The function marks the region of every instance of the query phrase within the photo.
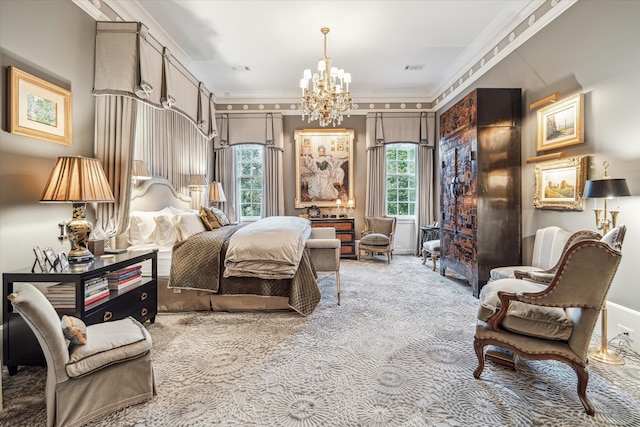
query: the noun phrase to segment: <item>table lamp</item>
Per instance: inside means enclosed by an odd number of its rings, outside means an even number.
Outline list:
[[[92,229],[92,224],[86,218],[86,202],[114,202],[114,197],[100,162],[93,158],[64,156],[66,157],[59,157],[52,171],[41,197],[41,202],[71,202],[73,206],[73,218],[66,225],[71,247],[68,257],[70,263],[78,263],[91,262],[94,257],[87,246]]]
[[[604,175],[603,179],[597,180],[587,180],[583,196],[585,198],[600,198],[604,199],[604,205],[603,210],[594,208],[597,229],[601,230],[604,236],[611,228],[615,228],[617,220],[618,210],[611,211],[607,212],[607,199],[624,196],[631,196],[625,179],[616,179],[609,177],[608,172],[609,162],[605,161],[603,164],[604,168]],[[608,364],[615,365],[623,365],[624,361],[620,355],[607,349],[607,308],[605,299],[601,312],[601,348],[592,350],[589,356],[595,360]]]
[[[209,201],[215,203],[215,207],[217,208],[220,202],[225,202],[226,199],[222,185],[220,182],[215,182],[215,181],[209,184]]]
[[[140,160],[134,160],[133,163],[132,174],[132,178],[135,186],[140,185],[140,181],[147,180],[152,178],[151,174],[144,161]]]

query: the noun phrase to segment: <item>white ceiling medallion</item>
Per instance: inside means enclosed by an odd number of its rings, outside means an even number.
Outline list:
[[[460,86],[461,84],[462,86],[463,80],[463,78],[461,77],[458,82]]]
[[[416,104],[416,108],[419,109],[423,108],[422,107],[422,105],[423,104],[420,103]]]
[[[290,107],[291,110],[295,110],[297,108],[295,104],[291,104]]]
[[[274,107],[274,109],[279,110],[280,108],[280,104],[275,104]]]
[[[480,62],[480,66],[484,66],[485,64],[485,60],[483,57]]]
[[[513,31],[509,36],[509,42],[513,42],[515,39],[515,34]]]
[[[232,105],[228,105],[226,106],[227,110],[232,110],[233,106]]]
[[[534,24],[536,20],[536,16],[535,15],[531,15],[528,20],[528,25],[530,26]]]
[[[495,57],[499,52],[499,47],[497,46],[495,47],[494,48],[493,53]]]
[[[400,104],[400,108],[403,109],[407,108],[406,107],[406,105],[407,104],[404,103]]]
[[[390,104],[388,103],[386,103],[384,107],[385,109],[389,109],[390,108]]]
[[[468,73],[468,75],[470,78],[473,74],[473,69],[470,69]]]
[[[375,104],[371,103],[370,105],[369,103],[369,108],[372,109],[376,108],[375,107]]]
[[[248,110],[249,106],[245,104],[245,105],[242,106],[243,110]]]
[[[263,110],[264,109],[264,105],[263,104],[259,104],[258,108],[259,110]]]
[[[357,104],[352,104],[353,109],[358,109],[359,107],[359,105]]]
[[[559,2],[559,0],[552,0],[550,4],[552,6],[550,7],[555,7]]]

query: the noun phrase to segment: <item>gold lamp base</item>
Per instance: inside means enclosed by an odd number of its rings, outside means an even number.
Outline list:
[[[618,354],[614,352],[608,351],[607,349],[593,348],[589,350],[589,358],[607,364],[613,365],[620,366],[625,364],[624,359]]]

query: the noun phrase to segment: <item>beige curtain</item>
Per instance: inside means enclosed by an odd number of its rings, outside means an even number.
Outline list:
[[[284,194],[283,185],[284,173],[282,168],[284,139],[282,113],[240,113],[236,114],[224,113],[217,115],[217,128],[220,132],[214,139],[214,148],[218,159],[215,168],[217,177],[221,180],[227,201],[224,205],[226,214],[239,220],[239,209],[238,202],[235,196],[236,186],[235,162],[233,146],[248,143],[265,145],[264,157],[265,161],[264,170],[265,181],[263,183],[263,216],[284,215]],[[232,193],[233,199],[229,200]]]
[[[131,169],[133,161],[133,156],[138,103],[131,98],[123,96],[100,96],[95,98],[95,149],[96,157],[101,161],[115,198],[115,203],[101,203],[97,205],[95,235],[99,238],[104,239],[116,236],[126,230],[128,224],[131,189]]]
[[[367,178],[366,205],[365,216],[378,216],[386,214],[386,175],[385,171],[386,159],[385,148],[382,144],[381,146],[371,147],[367,149]]]
[[[168,179],[177,191],[185,195],[194,197],[198,201],[192,207],[196,208],[207,202],[203,198],[203,192],[190,191],[188,184],[189,178],[195,174],[208,176],[208,150],[209,140],[187,119],[175,111],[157,108],[141,103],[138,109],[134,156],[136,160],[143,160],[149,168],[152,175]],[[208,183],[214,179],[207,179]]]
[[[434,182],[434,157],[433,148],[422,144],[418,146],[417,155],[418,164],[416,181],[417,185],[416,194],[419,195],[416,205],[416,216],[419,226],[432,224],[434,221],[434,194],[433,190]],[[421,231],[418,226],[418,235],[416,239],[416,254],[420,254]]]

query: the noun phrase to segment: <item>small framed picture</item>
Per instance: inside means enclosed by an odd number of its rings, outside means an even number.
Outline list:
[[[67,256],[65,252],[61,252],[59,255],[59,260],[61,268],[61,271],[65,271],[69,269],[69,262]]]
[[[56,268],[59,262],[58,256],[57,255],[53,249],[49,247],[44,248],[44,252],[46,259],[53,270],[56,270]]]
[[[48,270],[46,262],[44,253],[38,245],[35,245],[33,248],[35,255],[36,259],[33,266],[32,271],[33,273],[35,270],[36,265],[39,267],[42,272],[46,272]]]

